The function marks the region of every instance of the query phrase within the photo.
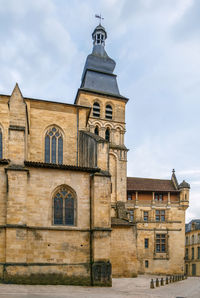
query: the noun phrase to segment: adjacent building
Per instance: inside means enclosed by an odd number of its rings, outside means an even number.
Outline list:
[[[185,239],[185,273],[189,276],[200,276],[200,219],[193,219],[195,220],[191,220],[188,224],[186,224],[185,230],[186,228]]]

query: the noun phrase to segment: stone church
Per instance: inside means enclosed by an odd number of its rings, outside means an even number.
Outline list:
[[[0,280],[4,282],[24,283],[98,285],[111,286],[113,277],[135,277],[139,273],[167,274],[184,272],[184,264],[185,211],[189,203],[189,184],[184,181],[179,185],[174,171],[170,180],[151,179],[127,177],[127,154],[128,150],[124,144],[125,124],[125,109],[128,99],[120,94],[114,69],[115,61],[108,56],[105,50],[106,30],[99,24],[92,33],[93,43],[92,53],[87,57],[81,80],[81,85],[77,92],[74,104],[23,97],[17,83],[11,95],[0,95]]]

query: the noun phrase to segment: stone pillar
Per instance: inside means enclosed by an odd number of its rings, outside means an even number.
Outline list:
[[[136,206],[138,206],[138,192],[136,190]]]
[[[155,192],[152,192],[152,205],[155,205]]]
[[[111,286],[112,282],[111,269],[110,257],[111,241],[111,218],[110,214],[111,210],[111,181],[110,176],[103,176],[99,174],[95,174],[91,179],[91,185],[92,189],[91,198],[91,226],[92,258],[91,260],[92,264],[92,284],[95,286]],[[101,210],[101,212],[98,211]]]
[[[170,194],[170,192],[168,192],[168,198],[167,205],[171,205]]]
[[[6,230],[6,263],[22,263],[26,262],[26,257],[27,231],[26,227],[27,223],[27,187],[28,171],[23,168],[13,166],[6,169],[7,181],[7,190],[8,188],[7,199],[6,222],[8,226]]]
[[[105,139],[105,134],[106,128],[104,127],[100,127],[99,132],[99,136]]]
[[[94,133],[95,126],[93,125],[91,125],[89,126],[90,132]]]
[[[16,85],[9,100],[9,118],[10,120],[9,127],[8,156],[11,162],[11,164],[23,165],[26,158],[26,154],[27,134],[27,127],[26,108],[26,104],[24,100],[20,90],[17,84]]]
[[[110,133],[111,131],[111,143],[115,143],[115,138],[114,137],[115,133],[115,129],[111,129]]]

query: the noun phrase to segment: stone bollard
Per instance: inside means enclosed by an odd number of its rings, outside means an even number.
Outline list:
[[[161,281],[161,286],[164,286],[164,281],[162,276]]]
[[[168,281],[168,277],[166,277],[166,284],[170,283]]]
[[[151,289],[155,288],[154,285],[154,283],[153,279],[151,279],[150,286]]]
[[[159,287],[159,281],[157,277],[156,280],[156,287]]]

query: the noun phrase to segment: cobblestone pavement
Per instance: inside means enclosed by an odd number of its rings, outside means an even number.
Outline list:
[[[200,298],[200,277],[193,277],[186,280],[167,285],[154,289],[150,289],[150,284],[151,276],[140,276],[137,278],[113,279],[113,288],[82,287],[76,286],[45,286],[11,285],[0,284],[0,298],[48,298],[75,298],[79,297],[84,298],[122,298],[126,297],[141,298],[149,298],[154,297],[161,298]]]

